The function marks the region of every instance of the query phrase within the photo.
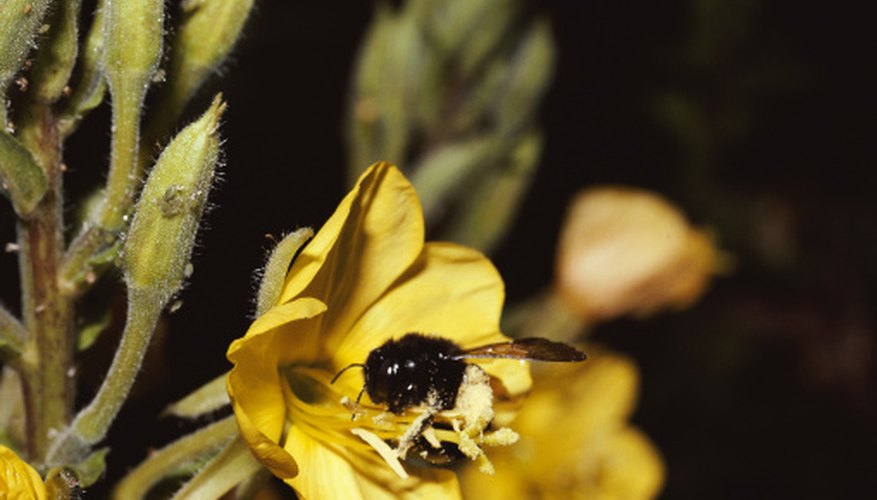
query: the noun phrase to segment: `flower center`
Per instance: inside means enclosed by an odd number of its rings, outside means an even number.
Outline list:
[[[287,384],[284,388],[289,424],[298,426],[304,432],[340,453],[351,452],[376,458],[375,452],[401,477],[407,477],[399,461],[405,459],[413,446],[416,457],[430,463],[446,463],[453,460],[459,453],[479,462],[482,471],[492,473],[492,466],[481,449],[481,445],[500,446],[512,444],[517,440],[517,434],[506,428],[493,431],[487,431],[493,417],[492,396],[486,374],[479,368],[472,366],[468,369],[458,396],[458,405],[454,409],[441,411],[427,405],[410,408],[401,414],[391,413],[382,405],[355,402],[357,391],[348,385],[332,385],[332,372],[325,368],[306,365],[292,365],[285,370]],[[396,444],[395,450],[386,443]]]

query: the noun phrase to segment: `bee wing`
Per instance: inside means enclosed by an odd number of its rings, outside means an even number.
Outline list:
[[[518,339],[506,342],[485,345],[465,350],[454,358],[459,359],[502,358],[524,359],[531,360],[565,362],[582,361],[586,359],[586,354],[567,344],[534,337]]]

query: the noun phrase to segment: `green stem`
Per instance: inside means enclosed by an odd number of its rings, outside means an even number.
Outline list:
[[[46,463],[52,466],[76,463],[86,458],[93,445],[101,441],[106,435],[112,423],[118,414],[132,387],[162,310],[163,304],[155,295],[134,289],[128,289],[128,314],[124,331],[112,362],[101,386],[91,402],[77,414],[72,423],[53,441],[46,458]]]
[[[33,153],[45,172],[48,191],[30,219],[18,222],[19,265],[21,276],[22,312],[24,327],[31,334],[19,361],[27,420],[28,454],[31,459],[41,459],[47,451],[52,433],[65,427],[72,413],[74,398],[74,380],[69,374],[73,366],[73,346],[72,305],[70,299],[59,292],[58,281],[59,264],[63,253],[63,239],[61,155],[61,143],[56,119],[48,106],[32,105],[22,121],[21,142]]]
[[[75,238],[64,258],[61,277],[61,287],[67,294],[75,294],[85,285],[90,284],[96,277],[90,261],[105,248],[111,247],[125,227],[127,215],[131,208],[142,175],[143,165],[139,156],[141,112],[145,90],[141,92],[113,92],[113,118],[110,169],[105,191],[96,215],[89,220],[81,233]]]
[[[98,226],[110,229],[122,227],[124,217],[128,212],[133,202],[135,191],[141,177],[138,158],[141,112],[145,91],[137,93],[117,91],[113,92],[113,138],[111,146],[111,157],[110,170],[105,195],[97,219]]]
[[[145,354],[162,311],[163,303],[153,295],[134,289],[130,289],[128,295],[128,314],[124,331],[115,355],[104,381],[91,403],[80,411],[71,426],[77,438],[86,444],[94,444],[103,439],[126,399],[140,369]]]
[[[233,415],[221,420],[180,439],[160,450],[151,454],[147,459],[133,470],[119,483],[113,493],[113,498],[120,500],[139,499],[144,497],[152,487],[165,478],[179,473],[188,471],[192,464],[218,452],[237,435],[237,426]]]

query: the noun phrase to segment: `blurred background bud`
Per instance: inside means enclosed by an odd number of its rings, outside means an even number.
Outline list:
[[[638,388],[638,371],[631,359],[589,348],[589,361],[581,364],[547,364],[534,366],[534,384],[531,394],[512,425],[522,438],[514,447],[493,450],[490,456],[496,467],[496,476],[485,476],[472,467],[465,469],[462,478],[464,496],[468,498],[501,499],[521,497],[555,499],[651,499],[660,492],[664,479],[664,464],[655,447],[641,431],[628,423],[636,403]]]
[[[620,187],[602,187],[587,190],[578,195],[571,204],[560,237],[557,259],[556,284],[558,294],[572,308],[589,321],[612,318],[626,314],[647,314],[663,308],[681,308],[690,304],[701,295],[713,274],[720,269],[720,255],[707,234],[691,227],[678,209],[656,194],[642,190]]]
[[[547,21],[525,19],[519,0],[459,1],[425,0],[405,2],[397,8],[381,4],[365,37],[353,75],[347,129],[349,160],[348,177],[352,183],[369,164],[383,160],[399,164],[411,179],[423,201],[427,225],[437,239],[452,240],[490,253],[508,230],[528,189],[541,154],[541,134],[535,117],[553,75],[555,46]]]

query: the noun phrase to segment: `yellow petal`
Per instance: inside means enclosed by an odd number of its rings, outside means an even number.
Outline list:
[[[437,335],[454,341],[464,347],[469,347],[510,340],[499,332],[499,319],[504,297],[503,281],[491,262],[478,251],[451,243],[427,243],[420,257],[379,300],[368,309],[345,336],[341,338],[335,353],[335,359],[339,367],[364,360],[364,356],[389,339],[413,332]],[[492,375],[500,377],[511,393],[518,394],[529,389],[530,379],[526,364],[516,361],[497,361],[483,363],[483,368]]]
[[[415,260],[423,248],[424,232],[422,209],[413,187],[397,168],[386,163],[378,163],[364,173],[355,187],[343,200],[336,211],[294,262],[280,300],[286,302],[299,295],[318,298],[331,306],[323,320],[325,332],[345,332],[365,309],[378,299]]]
[[[313,317],[325,312],[326,306],[323,302],[312,298],[302,298],[293,302],[289,302],[273,307],[253,322],[247,332],[244,338],[235,340],[229,350],[229,355],[235,351],[248,340],[261,334],[282,326],[292,323],[300,319]]]
[[[494,477],[485,477],[470,467],[463,471],[463,482],[467,495],[473,498],[498,499],[519,496],[517,492],[526,491],[534,498],[559,499],[646,499],[655,497],[662,486],[664,473],[662,460],[652,444],[640,431],[630,426],[627,420],[635,399],[637,376],[636,367],[629,359],[591,348],[588,362],[580,364],[545,364],[536,369],[536,384],[512,427],[521,433],[521,441],[511,448],[496,449],[491,457],[497,472]]]
[[[605,446],[605,452],[600,460],[599,487],[604,499],[645,499],[655,497],[663,486],[665,472],[662,459],[653,444],[636,428],[629,427],[612,434]]]
[[[330,448],[293,425],[286,442],[286,450],[298,458],[302,471],[297,477],[285,480],[304,499],[336,499],[355,500],[360,499],[391,500],[399,498],[461,498],[455,474],[447,470],[419,469],[415,471],[420,476],[413,476],[407,481],[401,480],[379,460],[372,462],[363,459],[350,452]]]
[[[335,357],[342,364],[361,360],[354,357],[368,352],[391,338],[414,332],[438,335],[469,346],[475,342],[500,341],[506,339],[499,334],[499,316],[504,295],[502,281],[492,264],[480,252],[451,243],[430,243],[425,245],[421,256],[379,300],[370,307],[342,339]]]
[[[0,498],[28,500],[45,500],[47,496],[45,485],[41,478],[34,468],[22,460],[10,449],[0,444]]]
[[[325,310],[325,306],[316,299],[297,299],[274,309],[273,316],[282,317],[286,320],[280,327],[267,330],[253,329],[243,338],[236,340],[229,349],[227,356],[234,365],[228,376],[228,390],[242,436],[253,451],[255,456],[280,477],[290,477],[297,472],[295,461],[278,445],[286,418],[286,410],[278,368],[291,356],[297,332],[302,338],[315,337],[307,332],[316,330],[315,319]]]
[[[608,427],[613,428],[626,421],[632,411],[637,396],[638,374],[635,365],[625,357],[589,349],[589,360],[580,364],[542,364],[536,367],[536,384],[525,405],[515,422],[515,429],[525,435],[539,436],[540,441],[544,441],[543,448],[557,445],[558,451],[569,446],[570,438],[574,440]],[[546,426],[546,422],[551,422],[551,426]]]

